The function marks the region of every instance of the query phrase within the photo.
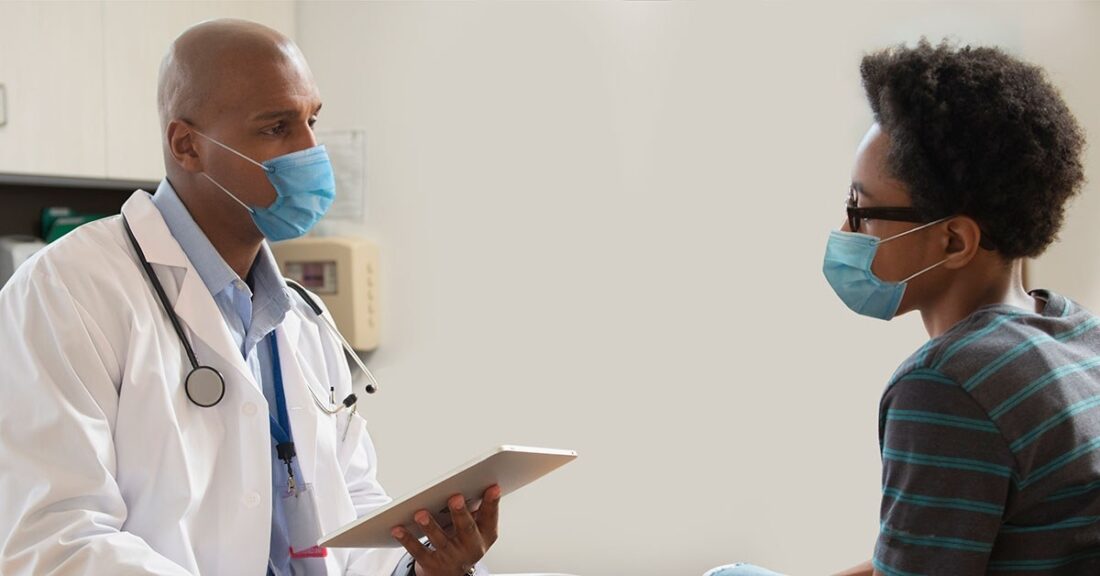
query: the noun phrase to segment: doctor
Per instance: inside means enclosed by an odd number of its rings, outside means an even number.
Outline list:
[[[352,379],[336,338],[298,293],[288,291],[265,242],[303,235],[329,208],[334,194],[329,159],[311,131],[322,104],[310,71],[297,47],[280,33],[250,22],[223,20],[199,24],[178,37],[162,63],[158,96],[167,177],[152,197],[140,189],[124,204],[122,215],[79,228],[26,263],[0,294],[0,571],[4,575],[257,575],[324,574],[452,576],[478,572],[477,563],[496,539],[499,487],[489,487],[480,510],[471,513],[457,496],[449,503],[455,529],[446,533],[424,510],[415,517],[432,541],[427,547],[399,528],[393,534],[408,551],[312,548],[318,537],[390,501],[376,478],[378,461],[363,420],[349,409],[332,415],[320,409],[312,394],[344,398],[352,392]],[[212,404],[184,385],[194,366],[188,345],[196,362],[224,378],[224,394]],[[139,258],[139,246],[182,329],[177,333]]]

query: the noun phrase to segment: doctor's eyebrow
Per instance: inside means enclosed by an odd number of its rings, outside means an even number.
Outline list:
[[[283,110],[278,110],[263,112],[255,115],[250,119],[253,121],[267,121],[277,119],[297,118],[299,114],[299,110],[293,109],[287,109]],[[323,104],[318,104],[311,115],[316,115],[320,110]]]

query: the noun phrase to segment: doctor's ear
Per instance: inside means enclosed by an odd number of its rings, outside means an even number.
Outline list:
[[[166,131],[166,139],[169,152],[177,164],[187,171],[196,173],[203,171],[202,162],[194,145],[196,136],[192,128],[184,121],[175,118],[168,125]]]
[[[977,222],[968,216],[959,216],[945,222],[943,241],[945,250],[944,257],[949,259],[942,265],[947,269],[958,269],[966,266],[978,252],[981,239],[981,229]]]

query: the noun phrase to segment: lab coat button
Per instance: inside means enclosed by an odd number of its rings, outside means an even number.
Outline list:
[[[244,415],[248,416],[252,416],[256,414],[257,408],[255,404],[251,402],[246,402],[242,407],[242,411]]]
[[[250,508],[254,508],[259,505],[261,498],[259,494],[255,492],[251,492],[244,497],[243,502],[246,507]]]

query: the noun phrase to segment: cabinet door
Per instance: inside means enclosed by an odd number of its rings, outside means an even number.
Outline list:
[[[0,129],[0,172],[95,177],[103,177],[106,173],[104,102],[102,4],[90,2],[0,2],[0,83],[5,84],[7,121]]]
[[[191,25],[210,19],[224,17],[242,18],[262,23],[293,37],[294,27],[294,3],[282,1],[226,2],[195,2],[105,2],[103,7],[105,59],[107,136],[107,173],[111,178],[158,180],[164,176],[161,132],[156,103],[157,82],[160,62],[172,41]]]

